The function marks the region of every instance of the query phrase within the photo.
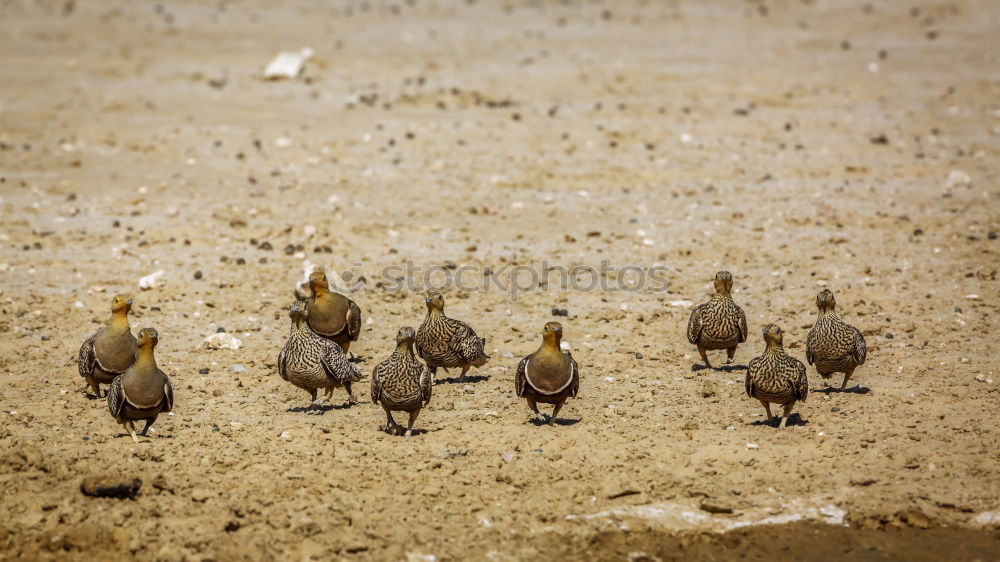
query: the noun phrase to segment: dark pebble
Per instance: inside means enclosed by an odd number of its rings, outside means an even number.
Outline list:
[[[920,236],[924,234],[924,231],[920,228],[918,228],[913,231],[913,235],[916,236]]]
[[[635,354],[636,359],[643,359],[644,356],[643,353],[639,352],[635,352],[634,356]]]
[[[552,308],[551,312],[553,316],[561,316],[565,317],[568,316],[568,309]]]
[[[228,256],[221,256],[220,259],[221,262],[228,262]]]
[[[997,239],[997,232],[995,231],[990,231],[987,236],[989,238],[987,239],[993,240]]]
[[[268,263],[268,258],[267,257],[263,257],[259,258],[259,264],[264,264]]]
[[[220,432],[220,428],[216,426],[213,426],[212,428],[212,432]]]
[[[226,331],[226,329],[225,328],[220,326],[220,327],[217,328],[217,333],[225,333]]]
[[[247,261],[243,258],[239,258],[236,260],[236,264],[239,265],[244,265],[246,262]]]
[[[262,250],[269,251],[273,249],[273,247],[270,242],[264,241],[258,247],[258,249]]]
[[[41,338],[42,341],[48,341],[50,340],[50,336],[46,335],[42,335]]]
[[[886,333],[884,337],[887,339],[893,339],[894,335],[891,333]]]
[[[295,253],[295,246],[290,244],[284,248],[284,253],[287,255],[291,255]]]
[[[193,274],[195,280],[200,279],[204,276],[203,275],[202,271],[198,270]]]
[[[210,370],[209,368],[203,368],[198,370],[198,373],[204,375],[209,374]]]
[[[835,412],[839,412],[840,410],[840,408],[838,407],[834,407],[830,409],[832,410],[830,411]]]

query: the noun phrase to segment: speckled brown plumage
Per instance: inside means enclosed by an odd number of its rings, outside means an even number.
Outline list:
[[[358,403],[352,392],[352,383],[359,381],[362,377],[358,369],[350,363],[340,346],[314,333],[308,326],[309,309],[305,301],[297,301],[290,307],[291,326],[289,336],[283,349],[279,354],[277,367],[280,376],[294,385],[307,391],[311,397],[310,412],[319,409],[322,405],[322,399],[317,401],[317,389],[344,387],[348,394],[350,404]]]
[[[412,327],[402,327],[397,333],[395,350],[388,358],[377,365],[373,372],[371,387],[371,399],[373,404],[380,405],[385,411],[387,422],[383,429],[388,432],[400,433],[401,428],[392,418],[392,411],[404,411],[410,415],[404,436],[412,436],[413,425],[422,408],[428,405],[431,397],[433,382],[431,371],[414,357],[413,347],[416,335]]]
[[[735,304],[731,296],[732,276],[728,271],[719,271],[715,277],[714,284],[716,292],[708,302],[695,307],[690,316],[687,332],[689,342],[696,345],[700,355],[706,366],[712,368],[705,351],[727,349],[727,363],[732,363],[738,344],[747,341],[747,324],[745,315],[741,308]]]
[[[99,384],[109,384],[119,375],[125,372],[133,364],[137,350],[136,339],[131,332],[127,316],[133,303],[131,297],[124,295],[116,295],[111,302],[112,314],[108,324],[83,342],[78,355],[78,372],[87,382],[96,397],[101,397]]]
[[[537,403],[554,404],[553,412],[547,421],[550,425],[554,423],[562,406],[569,397],[576,397],[579,389],[579,372],[577,364],[570,353],[561,351],[560,344],[563,333],[561,324],[557,322],[548,322],[543,329],[543,341],[538,350],[524,358],[518,365],[515,376],[515,391],[517,396],[525,398],[529,407],[538,421],[545,422],[545,416],[538,411]]]
[[[784,428],[792,408],[796,401],[805,401],[808,394],[808,382],[805,366],[798,360],[787,355],[783,347],[783,333],[779,327],[769,323],[762,331],[766,345],[764,353],[749,362],[745,385],[747,395],[760,401],[767,413],[769,424],[774,420],[769,407],[772,402],[784,406],[783,413],[779,422],[779,427]]]
[[[463,381],[470,367],[482,367],[491,358],[484,351],[485,340],[479,337],[473,329],[466,323],[447,317],[444,312],[444,299],[440,293],[432,292],[426,297],[427,314],[416,335],[416,351],[434,374],[437,368],[462,368],[461,378]]]
[[[817,371],[826,383],[832,374],[839,372],[844,373],[841,389],[845,388],[855,369],[866,361],[867,349],[865,339],[858,329],[842,321],[835,310],[836,302],[833,293],[826,288],[817,295],[818,317],[807,338],[806,357],[809,364],[815,364]]]
[[[139,332],[135,361],[125,372],[114,379],[108,388],[107,401],[110,413],[118,423],[123,425],[135,443],[139,442],[136,436],[134,422],[145,419],[146,423],[140,435],[145,436],[159,415],[173,410],[174,400],[171,383],[166,374],[158,368],[154,355],[154,349],[158,342],[158,335],[155,329],[145,328]]]
[[[308,322],[311,329],[317,334],[338,344],[346,354],[349,350],[351,342],[356,341],[360,335],[361,325],[361,310],[352,300],[341,294],[330,291],[327,279],[323,271],[314,271],[309,278],[309,284],[312,294],[307,301],[309,311]]]

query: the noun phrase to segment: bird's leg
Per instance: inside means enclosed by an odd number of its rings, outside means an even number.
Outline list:
[[[306,389],[310,395],[310,404],[307,408],[307,413],[311,413],[318,408],[317,399],[317,389],[313,388]]]
[[[126,429],[134,443],[138,444],[139,442],[135,432],[134,422],[128,419],[123,425]]]
[[[842,384],[840,388],[841,391],[844,391],[851,376],[852,376],[854,369],[850,369],[845,372],[844,378]]]
[[[712,368],[707,356],[705,348],[699,345],[697,348],[702,359],[704,363],[707,368]]]
[[[558,414],[565,401],[555,404],[551,417],[549,420],[548,424],[553,426]]]
[[[99,384],[95,379],[91,377],[87,377],[87,382],[88,382],[93,393],[99,399],[101,396]]]
[[[141,435],[145,437],[146,436],[148,431],[153,424],[156,420],[158,416],[154,416],[151,418],[146,420],[146,422],[145,426],[140,434]]]
[[[767,422],[769,425],[773,423],[773,417],[770,410],[770,403],[764,400],[759,400],[764,407],[766,411],[767,415]]]
[[[408,437],[412,436],[412,429],[416,419],[420,411],[421,410],[417,409],[409,412],[409,418],[407,428],[404,435]]]
[[[462,371],[460,376],[459,379],[462,383],[466,381],[466,375],[470,368],[469,364],[462,367]]]
[[[388,433],[395,433],[395,429],[397,425],[393,418],[390,410],[383,405],[383,408],[386,414],[386,425],[383,430]]]
[[[783,415],[779,425],[779,429],[784,429],[788,420],[793,406],[795,402],[794,400],[784,405],[783,410]]]
[[[533,418],[540,422],[545,422],[545,418],[543,414],[539,412],[536,402],[532,398],[527,398],[526,400],[529,407],[534,414]]]
[[[334,387],[326,387],[324,395],[324,399],[328,399],[332,398],[334,391]]]
[[[348,394],[348,405],[354,405],[358,404],[358,401],[354,395],[352,389],[351,382],[345,382],[344,387]]]
[[[727,364],[731,364],[734,358],[737,347],[738,346],[734,346],[732,347],[727,349]]]
[[[349,352],[350,344],[352,342],[348,341],[341,344],[341,346],[343,351],[346,356]]]

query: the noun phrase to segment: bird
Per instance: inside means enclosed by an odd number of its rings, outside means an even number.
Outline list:
[[[770,408],[771,403],[782,405],[784,409],[779,422],[779,428],[785,427],[792,408],[796,401],[805,401],[808,394],[808,380],[805,367],[801,361],[787,355],[783,347],[783,331],[775,324],[768,324],[763,329],[763,335],[766,345],[764,353],[749,362],[745,383],[746,392],[749,397],[759,400],[766,410],[769,425],[773,419]]]
[[[845,373],[840,390],[845,388],[855,369],[866,361],[867,349],[865,339],[858,329],[842,321],[835,310],[836,304],[834,295],[828,288],[817,294],[818,317],[815,324],[808,334],[806,348],[806,357],[809,364],[815,364],[817,370],[826,385],[832,374],[839,372]]]
[[[357,340],[360,334],[361,324],[361,310],[352,300],[341,294],[330,290],[326,276],[323,271],[319,270],[309,274],[309,286],[312,294],[307,300],[309,312],[308,317],[309,327],[317,334],[338,344],[346,355],[349,351],[351,343]]]
[[[542,333],[542,343],[538,350],[524,358],[518,365],[515,376],[515,389],[517,397],[524,397],[536,420],[545,422],[545,416],[539,412],[537,405],[540,402],[554,405],[553,411],[547,422],[552,425],[567,398],[576,397],[579,389],[579,372],[577,364],[569,352],[563,352],[560,346],[563,330],[559,322],[549,322],[544,325]]]
[[[111,303],[111,318],[107,325],[85,340],[80,348],[78,358],[78,369],[80,374],[86,381],[97,398],[101,397],[99,384],[110,384],[115,377],[125,372],[134,362],[137,348],[135,336],[131,333],[128,317],[133,300],[128,295],[115,295]]]
[[[700,304],[692,310],[689,320],[687,334],[690,343],[695,344],[706,367],[712,368],[705,351],[727,349],[727,364],[732,362],[738,344],[747,341],[747,324],[745,315],[742,309],[736,305],[731,296],[732,276],[729,271],[719,271],[715,277],[714,284],[716,292],[707,303]]]
[[[109,410],[115,421],[125,427],[134,442],[138,443],[134,422],[138,420],[147,420],[140,435],[146,436],[149,429],[155,422],[159,414],[172,411],[174,404],[174,397],[169,377],[155,364],[154,349],[158,342],[158,332],[152,328],[145,328],[139,331],[137,342],[138,349],[135,355],[135,361],[125,372],[114,379],[108,388],[107,399]]]
[[[404,436],[411,437],[414,423],[423,407],[428,405],[432,395],[433,378],[430,370],[415,358],[413,348],[416,335],[412,327],[405,326],[399,329],[395,338],[396,346],[391,355],[374,368],[371,383],[371,400],[374,405],[381,405],[385,412],[387,421],[384,431],[399,434],[401,428],[392,418],[392,411],[404,411],[410,415]]]
[[[310,393],[311,403],[307,409],[311,411],[322,408],[323,399],[317,400],[317,389],[328,389],[344,387],[348,394],[350,406],[358,403],[352,391],[352,383],[361,380],[362,376],[357,367],[350,363],[340,346],[314,333],[308,326],[310,310],[306,301],[294,301],[289,310],[291,325],[289,336],[278,357],[277,368],[281,378]]]
[[[427,314],[416,334],[416,352],[425,361],[433,376],[438,368],[462,368],[460,380],[464,381],[468,370],[473,366],[482,367],[491,357],[484,352],[485,339],[479,337],[469,325],[461,321],[447,317],[444,312],[444,299],[440,292],[430,291],[426,297]]]

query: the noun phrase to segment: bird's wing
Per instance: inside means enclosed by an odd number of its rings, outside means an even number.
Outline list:
[[[286,350],[284,347],[279,353],[278,357],[277,366],[278,372],[282,379],[287,381],[288,379],[286,368]]]
[[[421,365],[421,372],[419,381],[423,406],[427,406],[431,398],[433,385],[433,378],[429,368],[425,366]]]
[[[371,387],[370,395],[372,404],[377,406],[380,402],[381,390],[380,378],[381,372],[381,364],[375,367],[372,374]]]
[[[754,392],[752,380],[751,373],[755,372],[758,361],[759,358],[755,358],[750,361],[748,365],[747,372],[745,380],[745,388],[746,392],[749,397],[753,397],[753,392]]]
[[[165,380],[164,387],[165,408],[161,411],[165,412],[169,412],[173,410],[174,404],[174,399],[171,382],[169,378],[164,375]]]
[[[107,401],[110,413],[120,423],[121,417],[121,413],[125,403],[125,398],[121,383],[122,376],[120,375],[113,379],[107,390]]]
[[[515,376],[515,389],[517,397],[523,397],[527,380],[526,375],[526,370],[528,361],[528,357],[524,357],[518,365]]]
[[[738,319],[739,341],[740,343],[744,343],[747,339],[748,331],[746,317],[744,312],[741,308],[737,306],[736,308]]]
[[[81,377],[87,377],[93,374],[96,360],[94,341],[94,336],[92,335],[84,341],[80,349],[78,359],[78,367]]]
[[[347,313],[346,322],[350,341],[356,341],[360,335],[361,325],[361,310],[354,302],[349,300],[349,307]]]
[[[796,360],[795,364],[797,372],[797,376],[795,382],[795,393],[799,400],[806,401],[808,394],[808,379],[805,365],[801,362]]]
[[[814,362],[814,354],[812,350],[814,343],[814,335],[816,332],[815,326],[809,333],[807,337],[806,348],[806,353],[805,353],[808,364],[812,365]]]
[[[324,350],[321,361],[327,374],[342,383],[347,382],[355,382],[361,380],[362,376],[357,367],[350,363],[340,347],[340,346],[327,340],[322,340],[324,343]]]
[[[687,335],[688,339],[691,344],[696,344],[700,336],[702,328],[700,313],[703,305],[697,305],[692,311],[689,320],[687,331]]]
[[[867,349],[866,343],[864,338],[860,331],[854,328],[854,338],[853,355],[855,362],[859,365],[863,364],[866,361]]]
[[[455,329],[449,343],[449,348],[461,357],[464,361],[472,361],[483,355],[484,341],[478,337],[474,330],[469,326],[459,321],[455,321]]]
[[[570,385],[571,393],[572,397],[576,398],[578,393],[580,380],[579,379],[579,374],[577,362],[572,358],[571,354],[567,353],[571,366],[571,371],[572,381]]]

